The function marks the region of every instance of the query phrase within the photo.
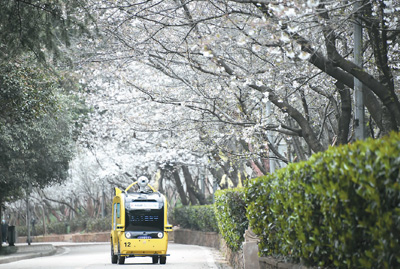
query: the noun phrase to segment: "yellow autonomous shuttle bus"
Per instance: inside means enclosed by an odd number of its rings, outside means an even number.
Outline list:
[[[139,177],[138,181],[133,183],[122,192],[119,188],[115,188],[115,195],[113,199],[112,227],[111,234],[111,260],[113,264],[125,264],[125,258],[132,257],[137,257],[150,256],[154,264],[158,263],[162,264],[166,263],[168,240],[168,231],[172,231],[172,226],[167,224],[167,203],[165,197],[148,184],[148,179],[145,177]]]

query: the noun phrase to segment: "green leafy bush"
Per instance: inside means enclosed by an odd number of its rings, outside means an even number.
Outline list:
[[[215,197],[215,213],[218,224],[219,229],[222,236],[231,250],[236,251],[241,247],[244,240],[244,233],[248,226],[248,220],[246,217],[246,204],[244,200],[244,188],[236,189],[232,189],[220,190],[216,192]]]
[[[111,230],[111,216],[101,218],[90,218],[82,217],[78,218],[65,222],[52,222],[46,225],[47,234],[65,234],[69,231],[70,233],[81,232],[83,231],[88,232],[107,232]],[[31,235],[37,236],[38,235],[44,235],[44,229],[43,224],[39,222],[35,226],[35,232],[32,231],[32,225],[31,228]],[[18,236],[27,236],[27,226],[17,226],[16,228]]]
[[[43,235],[44,233],[43,225],[41,223],[37,223],[39,224],[36,224],[34,230],[32,226],[31,227],[31,235],[37,236],[38,235]],[[25,226],[16,226],[17,237],[18,236],[27,236],[27,227]]]
[[[25,226],[16,226],[15,230],[16,229],[17,236],[27,236],[27,227]]]
[[[247,216],[254,231],[260,238],[261,255],[283,255],[309,265],[330,266],[341,268],[400,268],[400,134],[394,133],[388,137],[378,140],[369,139],[348,145],[332,148],[323,153],[314,154],[307,162],[291,164],[273,174],[251,180],[246,193],[246,201],[248,205]]]
[[[34,227],[34,230],[32,226],[31,225],[31,229],[36,237],[37,234],[38,235],[43,235],[44,233],[44,228],[42,224],[40,223],[36,223]]]
[[[48,223],[47,230],[48,234],[65,234],[67,233],[67,229],[68,223],[66,222],[53,222],[49,224]]]
[[[86,217],[79,217],[69,221],[70,231],[71,232],[77,232],[86,231],[87,229],[88,223],[90,220],[90,218]],[[109,217],[109,221],[111,222],[111,217]]]
[[[110,231],[111,229],[111,217],[104,217],[106,218],[89,219],[87,223],[87,232],[99,232]]]
[[[214,208],[213,205],[204,205],[200,206],[189,206],[179,207],[175,208],[174,213],[174,224],[179,224],[182,228],[186,228],[196,230],[208,232],[218,232],[218,227],[214,212]]]
[[[54,222],[47,225],[47,234],[65,234],[67,231],[67,227],[65,223],[63,222]],[[43,224],[39,223],[35,225],[34,231],[32,226],[30,227],[31,231],[31,236],[45,235],[44,234]],[[20,236],[27,236],[28,232],[27,230],[27,226],[18,226],[16,227],[17,235]]]

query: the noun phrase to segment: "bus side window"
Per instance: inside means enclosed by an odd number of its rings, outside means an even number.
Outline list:
[[[117,218],[120,218],[120,203],[115,204],[117,205]]]
[[[117,211],[116,213],[117,209],[117,204],[114,204],[113,217],[113,227],[114,231],[116,228],[116,217],[117,213],[116,215]]]

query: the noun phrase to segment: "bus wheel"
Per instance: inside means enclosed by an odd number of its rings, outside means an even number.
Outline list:
[[[152,256],[152,262],[153,264],[157,264],[158,262],[159,257],[157,256]]]
[[[120,245],[118,241],[118,263],[120,264],[124,264],[125,262],[125,256],[122,256],[120,253]]]
[[[125,256],[119,256],[118,263],[120,264],[124,264],[125,262]]]
[[[160,264],[166,264],[166,258],[168,257],[164,256],[160,256]]]
[[[111,260],[112,264],[116,264],[118,259],[118,256],[114,254],[114,249],[112,241],[111,242]]]

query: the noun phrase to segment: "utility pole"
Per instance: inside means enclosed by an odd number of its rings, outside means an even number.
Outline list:
[[[216,178],[213,178],[213,193],[212,197],[213,199],[213,203],[215,203],[215,192],[216,192],[218,187],[218,183]]]
[[[269,148],[270,147],[268,144],[269,155],[269,163],[270,167],[269,171],[271,174],[275,172],[275,162],[273,158],[271,159],[274,155],[272,151]],[[268,100],[266,103],[266,119],[267,125],[271,124],[271,102]],[[267,137],[270,143],[274,142],[273,141],[273,138],[271,134],[271,131],[268,130],[267,133]]]
[[[354,77],[354,92],[355,114],[355,120],[354,124],[355,132],[355,137],[357,140],[361,140],[365,139],[365,128],[364,107],[363,86],[361,81]],[[354,61],[357,66],[361,69],[363,68],[363,54],[362,49],[363,45],[362,34],[363,33],[362,28],[360,17],[361,16],[360,12],[361,6],[359,1],[356,1],[354,7],[355,18],[354,27]]]
[[[102,218],[104,218],[106,214],[105,213],[105,198],[104,183],[104,179],[102,179],[102,187],[101,192],[102,190],[101,199],[101,214]]]
[[[30,196],[32,192],[32,185],[30,181],[28,183],[28,189],[26,193],[26,202],[27,212],[26,216],[27,232],[27,241],[28,245],[31,245],[32,240],[31,235],[31,224],[30,226],[31,220],[31,216],[29,200]]]
[[[27,232],[27,241],[28,245],[31,245],[31,235],[30,218],[31,218],[29,201],[29,196],[27,196],[26,199],[27,214],[26,216]]]
[[[202,194],[205,195],[205,180],[207,173],[207,169],[205,165],[204,168],[204,173],[199,172],[200,182],[200,189]],[[201,169],[200,167],[199,170]]]

